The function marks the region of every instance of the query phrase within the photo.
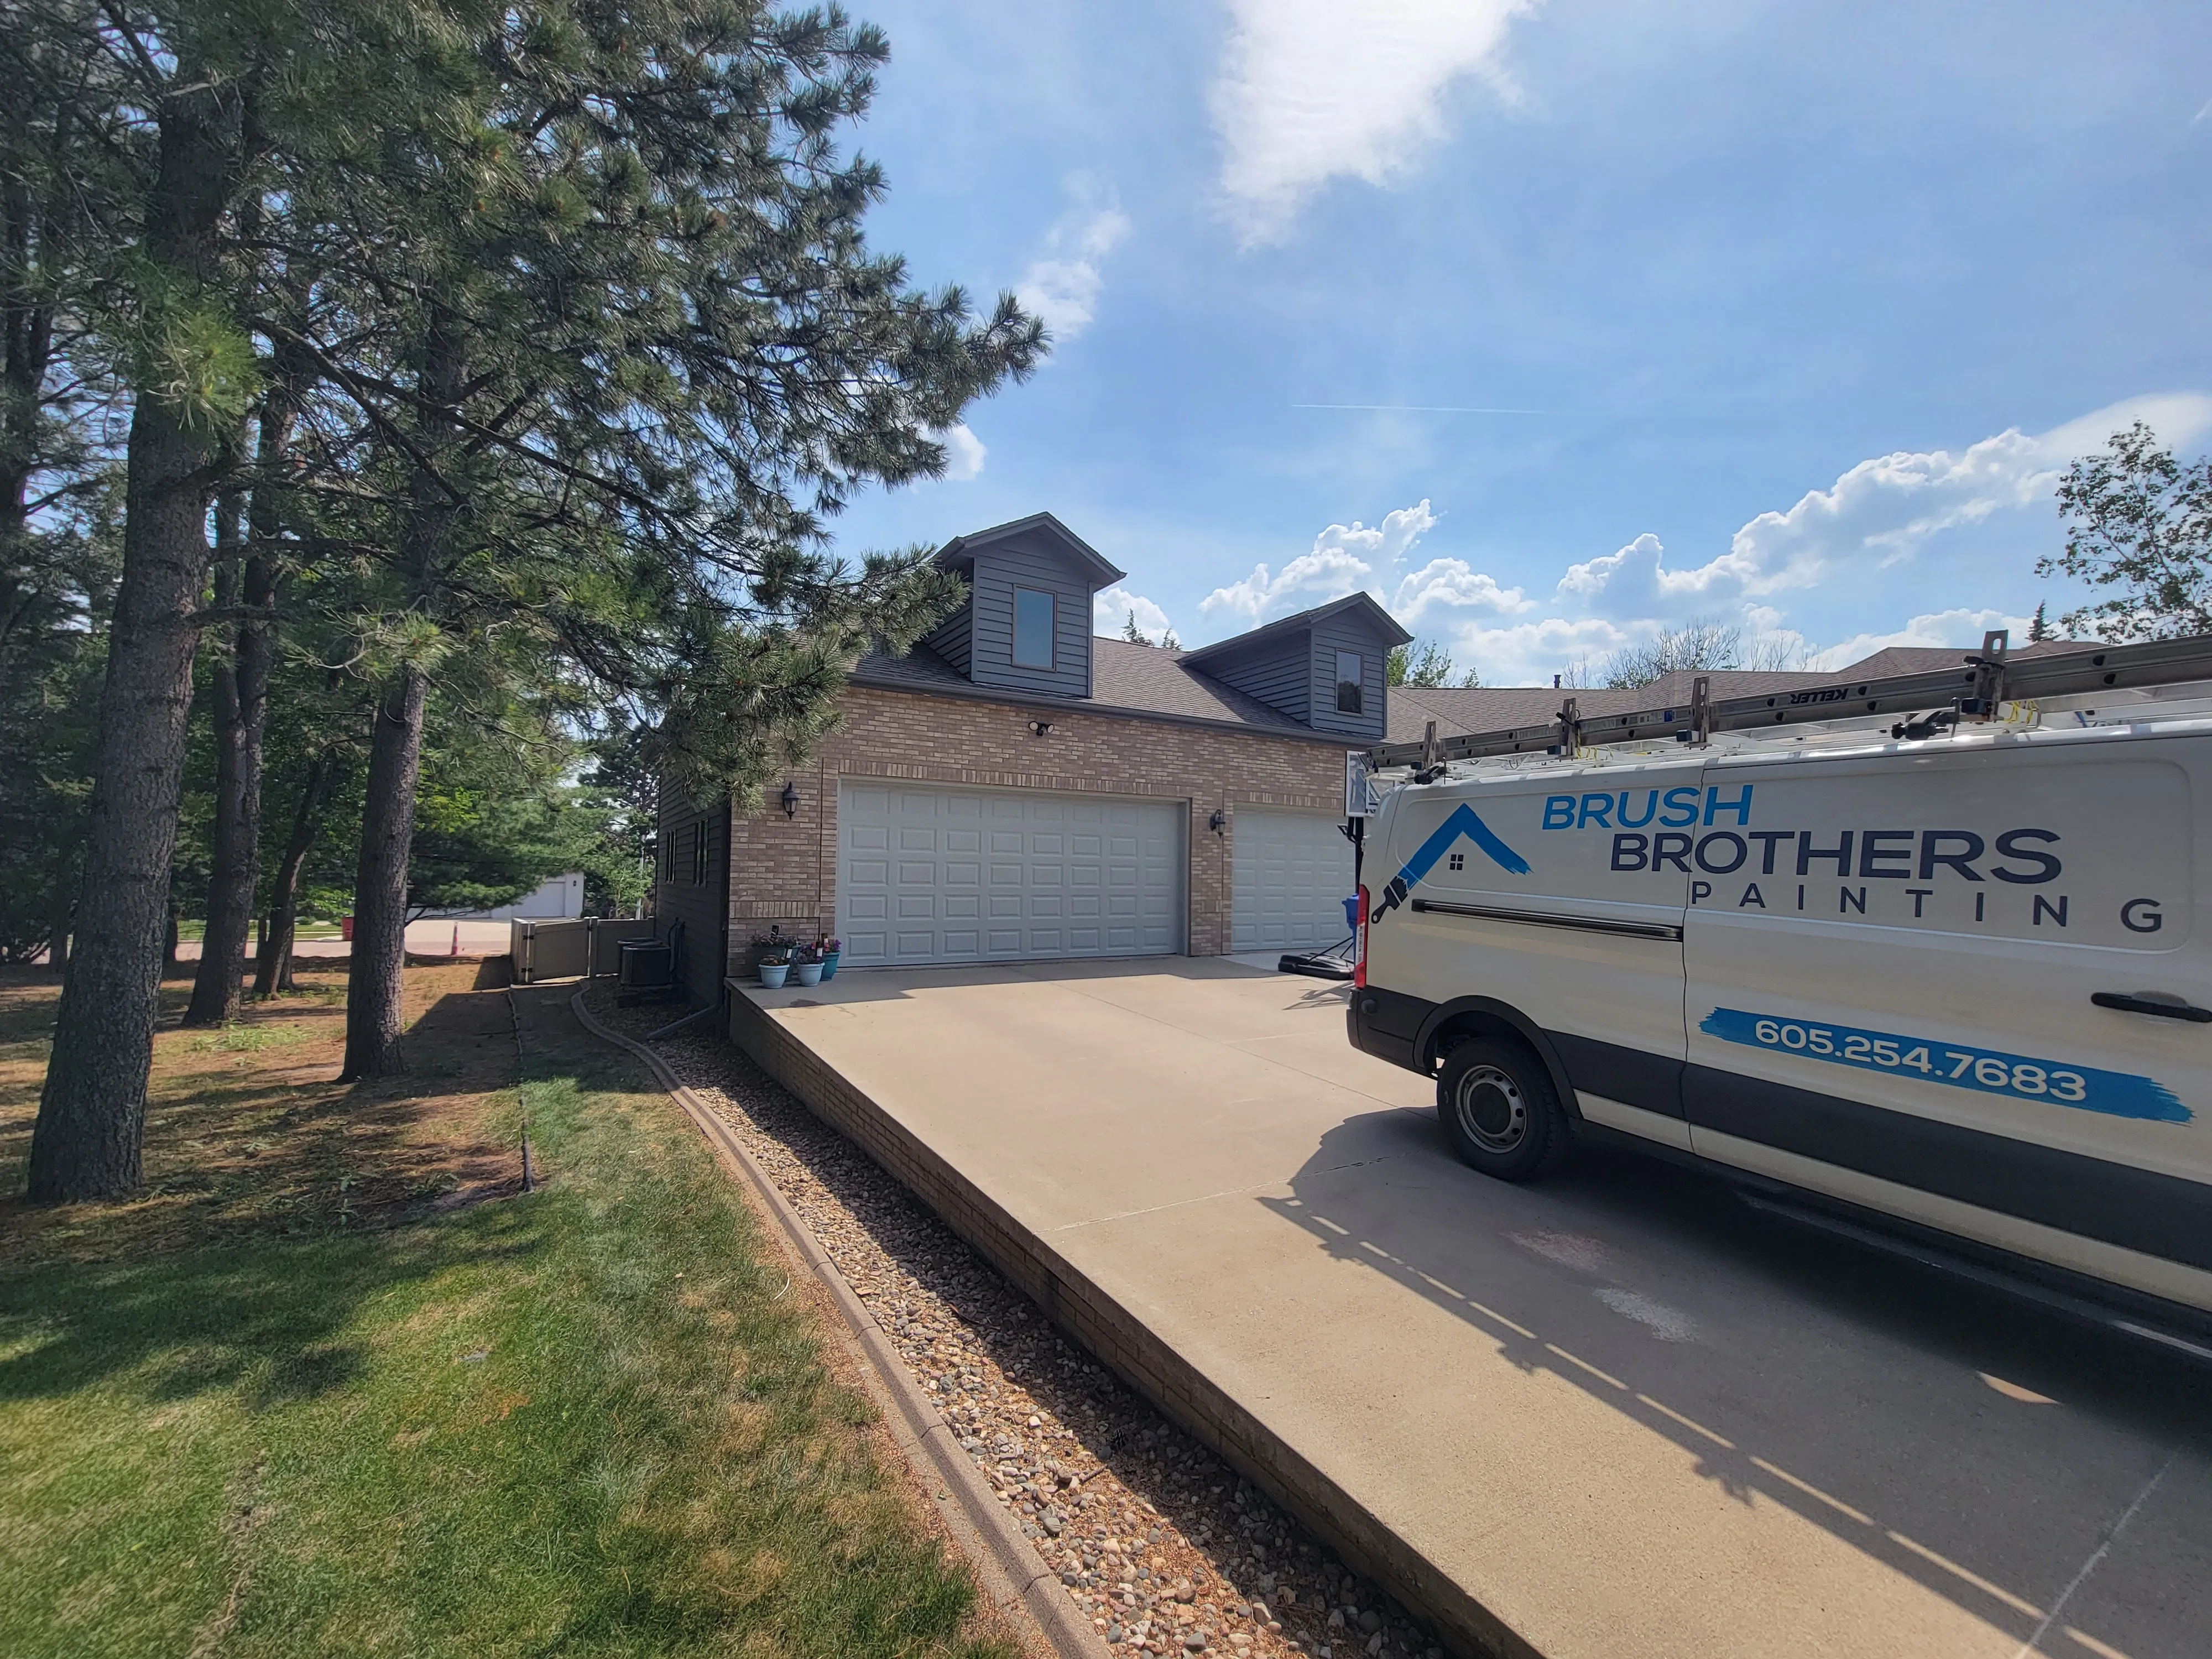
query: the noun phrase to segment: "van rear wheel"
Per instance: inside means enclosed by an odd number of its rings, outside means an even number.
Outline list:
[[[1517,1042],[1484,1038],[1465,1042],[1451,1051],[1437,1077],[1438,1114],[1454,1150],[1462,1161],[1486,1175],[1516,1182],[1533,1180],[1555,1164],[1571,1145],[1571,1133],[1547,1069],[1534,1052]]]

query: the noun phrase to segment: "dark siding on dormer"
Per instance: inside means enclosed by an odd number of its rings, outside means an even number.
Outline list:
[[[1386,661],[1388,647],[1353,612],[1330,617],[1313,628],[1309,663],[1312,713],[1306,722],[1315,729],[1352,737],[1379,739],[1384,734],[1386,720]],[[1340,714],[1336,710],[1334,660],[1339,649],[1358,651],[1363,659],[1362,714],[1356,715]]]
[[[973,596],[925,637],[925,643],[963,677],[970,672]]]
[[[1273,643],[1274,647],[1249,657],[1226,660],[1209,659],[1201,671],[1300,722],[1309,721],[1313,693],[1310,646],[1304,635],[1295,635]]]
[[[1091,696],[1092,600],[1085,574],[1045,543],[1032,546],[1024,539],[997,543],[976,552],[970,578],[973,589],[970,654],[964,668],[972,683],[1074,697]],[[1047,591],[1054,595],[1054,666],[1049,670],[1015,665],[1012,656],[1014,594],[1016,586]]]

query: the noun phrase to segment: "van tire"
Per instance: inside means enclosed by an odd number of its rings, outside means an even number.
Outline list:
[[[1484,1174],[1517,1183],[1534,1180],[1557,1165],[1572,1146],[1572,1133],[1547,1067],[1530,1048],[1510,1039],[1482,1037],[1451,1048],[1437,1076],[1437,1111],[1448,1139],[1461,1160]]]

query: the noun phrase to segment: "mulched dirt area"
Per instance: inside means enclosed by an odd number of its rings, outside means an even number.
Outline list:
[[[729,1121],[876,1316],[1048,1565],[1118,1653],[1352,1656],[1442,1656],[1434,1638],[1373,1584],[1360,1581],[1299,1524],[1061,1335],[1026,1299],[896,1182],[706,1024],[694,1024],[656,1044],[679,1077]],[[678,1015],[667,1007],[619,1009],[604,981],[586,994],[601,1021],[641,1040]]]

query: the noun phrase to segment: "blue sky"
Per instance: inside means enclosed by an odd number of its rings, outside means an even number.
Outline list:
[[[1682,17],[1619,0],[854,1],[890,33],[894,56],[860,141],[890,179],[871,233],[921,281],[1020,292],[1048,317],[1059,343],[1042,373],[974,410],[946,479],[862,498],[837,530],[848,548],[923,543],[1048,509],[1130,574],[1107,604],[1194,645],[1363,586],[1492,684],[1534,683],[1693,617],[1721,620],[1840,662],[1889,642],[1960,644],[2076,595],[2033,574],[2062,535],[2051,491],[2063,465],[2139,414],[2192,453],[2212,439],[2212,9],[2200,3],[1792,4],[1710,0]]]

